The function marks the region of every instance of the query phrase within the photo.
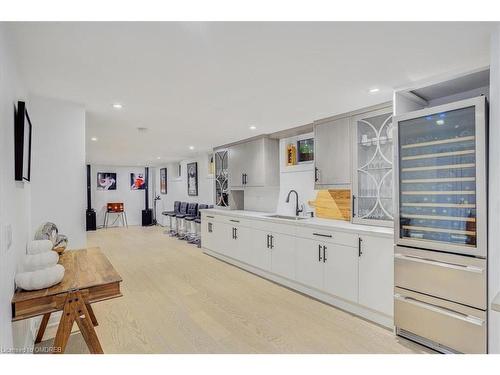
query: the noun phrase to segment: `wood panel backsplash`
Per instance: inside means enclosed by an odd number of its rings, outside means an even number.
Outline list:
[[[330,189],[328,190],[318,190],[315,201],[308,201],[309,205],[315,208],[315,213],[316,217],[321,218],[341,220],[350,221],[352,213],[351,208],[351,189]]]

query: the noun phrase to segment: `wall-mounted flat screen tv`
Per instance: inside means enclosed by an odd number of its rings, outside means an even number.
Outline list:
[[[32,131],[32,125],[27,111],[25,102],[19,101],[17,106],[17,110],[15,114],[15,129],[14,133],[15,137],[15,181],[30,181],[31,167],[31,153]]]

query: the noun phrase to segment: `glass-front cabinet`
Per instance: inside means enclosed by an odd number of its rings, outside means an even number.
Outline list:
[[[393,120],[392,106],[382,109],[364,113],[351,118],[351,127],[354,140],[353,155],[353,205],[353,222],[358,223],[389,226],[393,226]]]
[[[223,207],[229,207],[229,186],[228,163],[228,150],[219,150],[214,152],[215,172],[215,206],[220,208]]]
[[[402,245],[481,256],[486,256],[486,180],[485,101],[484,97],[480,97],[406,114],[397,118],[397,205],[396,242]]]

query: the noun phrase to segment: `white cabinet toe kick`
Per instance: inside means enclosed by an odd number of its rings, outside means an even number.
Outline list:
[[[219,214],[207,213],[202,216],[202,248],[205,253],[269,280],[391,329],[394,327],[393,311],[394,269],[392,237],[386,236],[359,234],[354,232],[327,230],[302,226],[298,224],[285,224],[247,218],[238,218]]]

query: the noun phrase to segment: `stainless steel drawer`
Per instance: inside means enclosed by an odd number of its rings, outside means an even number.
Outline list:
[[[449,300],[484,310],[487,308],[487,265],[485,259],[481,259],[445,253],[407,248],[395,246],[395,286]]]
[[[394,304],[395,312],[395,326],[408,332],[462,353],[487,353],[487,335],[486,312],[440,299],[398,288],[395,288]]]

